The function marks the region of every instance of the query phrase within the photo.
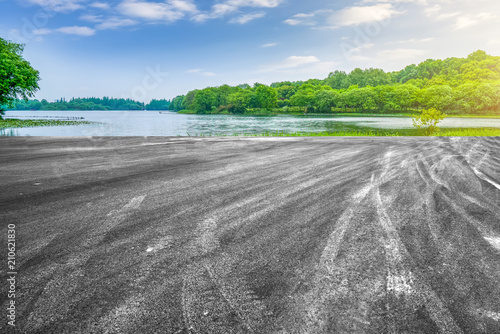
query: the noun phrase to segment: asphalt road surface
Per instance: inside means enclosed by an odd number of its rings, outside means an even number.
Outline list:
[[[500,333],[500,138],[179,138],[0,138],[0,195],[2,255],[1,307],[5,321],[9,303],[6,265],[8,224],[16,224],[16,330],[21,333],[378,333]],[[0,331],[13,329],[3,321]]]

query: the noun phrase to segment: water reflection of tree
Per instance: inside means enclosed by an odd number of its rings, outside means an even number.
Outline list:
[[[17,130],[11,129],[0,129],[0,136],[10,136],[14,137],[15,136],[19,136]]]

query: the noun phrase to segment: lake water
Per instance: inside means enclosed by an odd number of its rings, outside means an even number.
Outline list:
[[[341,116],[333,117],[311,116],[276,116],[272,117],[254,116],[210,115],[184,115],[171,112],[145,111],[7,111],[4,118],[34,119],[54,119],[83,118],[82,120],[98,123],[86,125],[25,128],[1,130],[0,135],[27,136],[183,136],[205,134],[253,134],[265,132],[316,132],[346,130],[352,129],[356,126],[384,129],[397,129],[412,128],[411,118],[405,117],[349,117]],[[446,118],[439,127],[487,127],[500,128],[500,119]]]

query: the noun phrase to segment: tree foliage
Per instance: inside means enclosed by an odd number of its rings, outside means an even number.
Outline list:
[[[434,108],[432,108],[427,110],[423,110],[421,115],[415,115],[412,120],[413,126],[422,131],[423,135],[429,136],[438,131],[439,131],[437,124],[442,121],[445,117],[443,113]]]
[[[38,71],[32,68],[29,62],[22,57],[24,46],[19,44],[13,43],[0,38],[0,113],[3,113],[3,106],[11,106],[16,99],[27,99],[34,96],[34,93],[39,89],[38,82],[40,79]]]
[[[170,106],[171,101],[166,99],[162,99],[158,100],[154,99],[144,107],[148,110],[168,110]]]

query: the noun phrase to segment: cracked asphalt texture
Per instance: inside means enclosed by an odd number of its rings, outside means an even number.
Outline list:
[[[18,333],[500,333],[500,138],[386,138],[382,137],[284,138],[27,138],[0,138],[0,230],[5,257],[7,225],[16,223],[18,287],[16,298]],[[4,311],[7,305],[6,265],[1,266],[0,305]],[[0,330],[10,330],[3,321]]]

